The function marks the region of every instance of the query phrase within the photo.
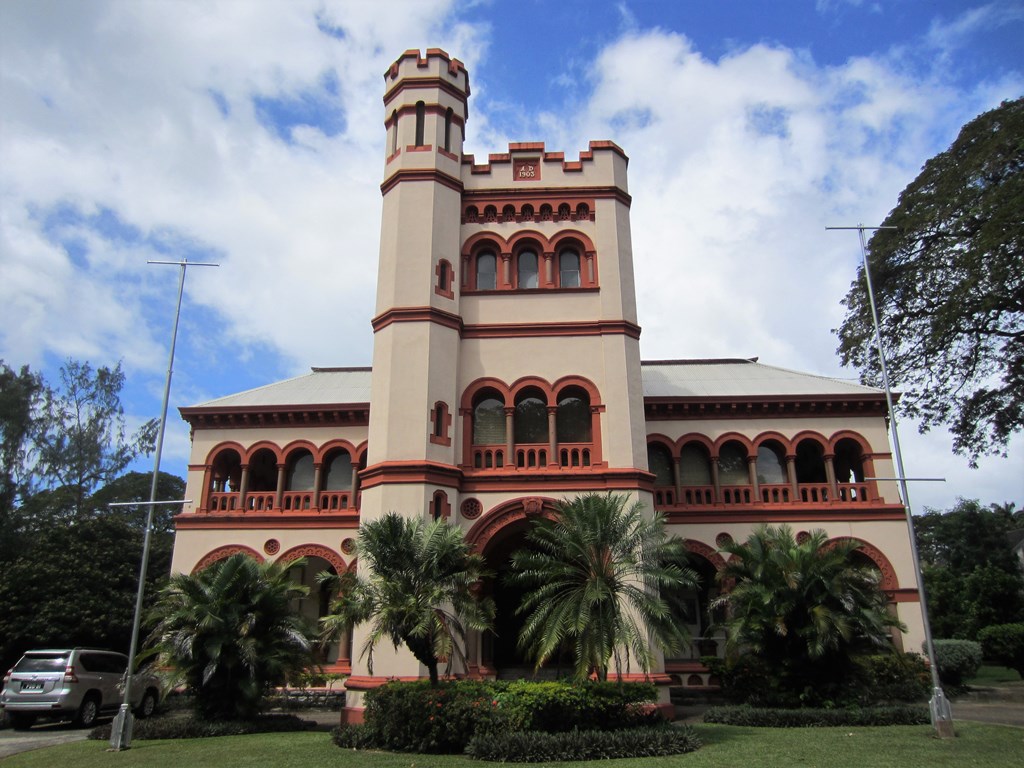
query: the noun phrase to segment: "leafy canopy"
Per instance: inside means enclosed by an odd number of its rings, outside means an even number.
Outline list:
[[[904,391],[899,406],[925,430],[947,424],[953,436],[953,450],[968,457],[973,467],[982,454],[1004,453],[1011,436],[1024,426],[1024,144],[1024,98],[1007,101],[966,124],[950,148],[927,162],[919,176],[902,191],[898,203],[882,224],[896,230],[878,230],[870,240],[868,255],[889,374],[893,385]],[[858,368],[865,383],[880,383],[880,371],[862,267],[844,300],[847,314],[838,332],[842,362]]]
[[[466,629],[484,630],[492,625],[494,610],[492,600],[479,598],[474,587],[486,574],[483,557],[473,553],[461,530],[443,520],[428,523],[393,512],[361,526],[357,549],[360,566],[365,569],[365,577],[346,574],[339,577],[340,595],[331,605],[330,614],[321,619],[321,639],[328,642],[356,624],[369,623],[369,632],[362,651],[372,674],[374,648],[386,636],[396,648],[404,644],[419,662],[427,667],[432,685],[438,684],[438,664],[445,659],[449,666],[455,657],[465,661]]]
[[[305,596],[308,589],[291,581],[287,569],[303,562],[295,560],[288,564],[259,563],[240,553],[213,564],[195,574],[173,574],[148,618],[154,629],[147,644],[158,654],[161,664],[170,666],[195,694],[196,714],[211,719],[250,719],[258,713],[264,696],[271,686],[284,683],[288,675],[300,672],[312,664],[311,641],[312,629],[293,608],[293,601]]]
[[[585,494],[559,504],[553,519],[536,518],[527,536],[529,548],[513,553],[511,583],[529,588],[518,611],[526,616],[518,643],[540,668],[566,643],[571,650],[577,679],[585,679],[594,672],[600,680],[606,680],[611,660],[620,672],[634,662],[645,673],[652,666],[652,644],[673,653],[687,641],[681,625],[674,616],[669,603],[684,590],[695,588],[699,577],[685,566],[685,549],[681,540],[667,537],[661,515],[645,516],[640,502],[630,504],[627,495]]]
[[[733,658],[750,653],[762,659],[777,675],[778,685],[798,688],[841,677],[848,672],[851,652],[868,648],[891,650],[890,628],[902,628],[898,620],[887,612],[887,600],[879,587],[879,575],[874,569],[857,563],[853,557],[858,545],[855,541],[829,541],[824,530],[814,530],[798,542],[790,526],[758,526],[745,542],[729,542],[720,549],[731,556],[717,577],[725,585],[734,585],[712,601],[712,608],[727,608],[729,617],[724,623],[727,633],[727,653]]]

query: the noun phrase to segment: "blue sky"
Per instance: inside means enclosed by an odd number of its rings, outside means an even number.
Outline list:
[[[926,160],[949,145],[964,122],[1024,90],[1024,3],[1007,0],[701,2],[672,0],[364,1],[6,0],[0,6],[0,356],[11,365],[30,364],[52,377],[65,357],[126,366],[125,404],[134,425],[158,413],[178,275],[173,267],[145,265],[148,259],[186,258],[222,264],[188,274],[171,406],[195,403],[307,371],[311,365],[369,365],[383,161],[382,72],[406,48],[440,47],[467,63],[472,87],[466,149],[481,159],[515,141],[540,141],[571,159],[593,139],[613,139],[629,154],[633,244],[644,358],[756,356],[769,364],[849,378],[834,354],[844,295],[860,258],[854,233],[825,233],[824,226],[879,223]],[[1024,449],[1018,436],[1007,459],[987,459],[970,471],[941,431],[921,437],[909,421],[901,428],[909,475],[949,479],[911,488],[913,507],[949,507],[957,496],[1024,503]],[[183,475],[188,455],[188,428],[172,412],[162,468]]]

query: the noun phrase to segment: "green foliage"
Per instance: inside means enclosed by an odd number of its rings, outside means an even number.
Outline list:
[[[934,649],[939,676],[942,682],[954,686],[963,686],[964,680],[976,674],[982,663],[982,649],[979,643],[967,640],[939,639],[933,642]]]
[[[703,716],[703,722],[747,727],[788,728],[852,726],[926,725],[931,721],[928,706],[897,705],[859,708],[833,709],[818,709],[808,708],[792,709],[758,708],[746,706],[733,707],[719,706],[708,709]]]
[[[657,693],[653,684],[589,681],[581,683],[516,681],[496,689],[495,698],[503,727],[515,731],[535,731],[556,732],[583,729],[611,730],[649,724],[660,719],[660,715],[646,706],[656,701]]]
[[[441,659],[465,658],[465,628],[487,630],[493,621],[494,609],[492,600],[479,598],[472,587],[486,574],[483,559],[465,542],[463,531],[441,519],[425,525],[421,519],[410,519],[392,512],[377,520],[361,525],[357,548],[359,562],[370,574],[365,578],[347,574],[339,577],[340,595],[331,605],[330,614],[321,620],[321,640],[333,640],[344,630],[368,621],[370,628],[362,653],[372,674],[374,646],[386,636],[398,648],[403,643],[427,669],[432,683],[438,684],[438,666]]]
[[[364,739],[375,747],[394,751],[444,754],[461,753],[476,730],[494,728],[498,722],[497,705],[492,684],[470,681],[442,681],[435,685],[423,682],[391,682],[366,694],[364,717],[366,734],[356,733],[353,738]]]
[[[43,389],[42,379],[25,365],[17,373],[0,359],[0,563],[5,560],[15,552],[14,535],[18,527],[15,518],[15,512],[27,490],[29,482],[26,467],[35,414]]]
[[[983,656],[986,660],[1000,664],[1015,670],[1024,679],[1024,622],[989,626],[979,632],[978,639],[981,645]]]
[[[194,693],[197,716],[214,720],[252,719],[259,711],[263,698],[271,686],[283,683],[287,676],[312,664],[310,640],[311,630],[300,616],[293,612],[291,601],[306,594],[306,588],[291,581],[284,566],[276,563],[258,563],[244,555],[234,555],[192,575],[175,573],[163,589],[149,619],[154,626],[149,642],[165,665],[170,665]]]
[[[143,544],[145,510],[125,508],[110,511],[105,505],[110,501],[135,501],[117,481],[88,499],[85,506],[92,514],[57,525],[45,525],[22,539],[17,551],[0,564],[0,667],[7,670],[25,650],[43,647],[96,646],[128,651]],[[147,576],[147,606],[152,604],[153,596],[170,571],[173,533],[155,527]],[[163,498],[181,498],[184,492],[184,481],[172,475],[161,473],[159,488]],[[35,499],[59,495],[59,490],[36,495]],[[149,475],[145,475],[148,498]]]
[[[905,413],[920,420],[922,431],[938,425],[949,425],[955,451],[968,456],[973,466],[981,454],[1004,453],[1010,436],[1024,427],[1024,273],[1021,248],[1024,241],[1024,155],[1024,97],[982,114],[964,126],[952,146],[927,162],[919,176],[902,191],[898,203],[882,224],[869,243],[869,258],[889,376],[894,386],[903,392],[899,405]],[[864,383],[879,384],[880,375],[862,269],[843,302],[848,311],[838,333],[843,364],[859,368]]]
[[[686,641],[680,623],[674,620],[669,601],[683,589],[696,587],[697,574],[684,566],[686,552],[680,539],[667,537],[661,515],[644,516],[641,503],[629,504],[627,495],[585,494],[559,505],[553,519],[535,518],[527,537],[529,548],[513,553],[510,583],[529,588],[517,613],[526,615],[519,642],[538,668],[567,645],[571,651],[576,679],[583,680],[595,672],[600,680],[607,679],[611,660],[619,671],[628,670],[633,662],[641,671],[649,671],[653,657],[651,641],[669,654],[678,651]]]
[[[104,366],[94,369],[89,364],[69,359],[62,367],[60,373],[61,382],[58,388],[45,387],[33,427],[33,441],[36,460],[34,471],[37,481],[45,488],[69,488],[74,496],[70,512],[81,515],[85,510],[85,500],[97,487],[112,482],[137,456],[148,454],[154,449],[158,419],[150,420],[131,435],[127,434],[120,394],[125,378],[120,363],[112,369]]]
[[[805,541],[797,542],[789,526],[759,526],[744,543],[731,542],[721,549],[733,556],[717,576],[722,581],[734,580],[735,586],[712,601],[712,609],[728,609],[730,616],[724,623],[728,635],[726,649],[731,664],[740,670],[745,680],[758,679],[766,691],[785,700],[808,704],[829,696],[842,687],[852,672],[851,656],[872,648],[880,652],[893,652],[889,629],[902,626],[888,612],[886,598],[880,589],[877,572],[854,561],[855,541],[829,542],[824,530],[811,531]]]
[[[924,657],[917,653],[883,654],[859,655],[852,658],[854,672],[847,680],[840,702],[867,705],[883,702],[911,702],[927,700],[931,690],[931,677]]]
[[[582,683],[518,681],[514,682],[457,680],[431,685],[428,681],[392,682],[367,693],[364,712],[365,726],[351,731],[346,729],[335,739],[339,745],[360,748],[368,746],[396,751],[428,753],[461,753],[474,734],[521,731],[560,732],[596,728],[612,730],[653,724],[661,718],[647,706],[656,699],[654,685],[634,683],[590,682]]]
[[[189,739],[267,733],[292,732],[310,730],[315,723],[303,720],[294,715],[273,714],[260,716],[249,720],[214,721],[193,717],[160,717],[133,721],[132,736],[133,740],[178,739]],[[112,723],[106,723],[95,728],[88,734],[88,738],[93,740],[108,741],[111,735]]]
[[[927,595],[933,633],[940,637],[974,639],[979,631],[989,625],[1024,621],[1024,577],[1006,539],[1009,533],[1022,525],[1020,513],[1015,513],[1013,504],[983,506],[976,500],[959,499],[954,507],[947,511],[930,510],[924,515],[915,517],[915,531],[923,565],[923,579]]]
[[[480,734],[472,739],[466,749],[467,754],[476,759],[489,761],[534,763],[652,757],[688,753],[699,748],[702,744],[690,726],[673,727],[663,726],[607,731],[593,730],[556,733],[529,731],[522,732],[510,731]]]

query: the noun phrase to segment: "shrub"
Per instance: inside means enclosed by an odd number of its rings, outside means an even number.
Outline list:
[[[489,728],[497,719],[493,685],[481,682],[463,680],[430,685],[428,681],[404,682],[391,682],[366,694],[364,718],[368,733],[368,742],[379,748],[395,751],[431,753],[460,753],[478,728]]]
[[[868,705],[886,702],[913,702],[927,700],[931,689],[930,675],[924,657],[915,653],[886,653],[853,657],[853,672],[840,700],[844,704]]]
[[[962,686],[964,680],[976,674],[982,663],[982,654],[981,645],[975,641],[945,639],[934,641],[934,647],[939,676],[942,681],[952,686]]]
[[[342,748],[359,750],[364,749],[370,749],[376,746],[371,729],[366,724],[345,724],[332,730],[331,734],[332,740],[336,745]]]
[[[656,688],[650,684],[603,682],[583,683],[516,681],[495,694],[502,725],[508,729],[527,731],[561,732],[584,728],[590,729],[611,730],[651,724],[661,716],[642,705],[656,701]]]
[[[929,724],[930,714],[927,706],[896,705],[875,707],[836,709],[777,709],[740,706],[723,706],[708,708],[703,717],[703,722],[737,726],[790,728],[801,727],[862,726],[913,725]]]
[[[288,732],[307,730],[315,726],[313,722],[303,720],[293,715],[263,715],[250,720],[240,721],[217,721],[192,717],[169,717],[135,720],[132,729],[132,740],[200,738],[261,733]],[[88,735],[89,740],[110,740],[112,724],[108,723],[93,729]]]
[[[984,658],[992,662],[1014,669],[1024,679],[1024,623],[1015,623],[989,626],[981,630],[978,635]]]
[[[510,762],[528,762],[569,761],[648,757],[679,754],[694,751],[702,745],[690,727],[661,726],[603,731],[594,730],[551,733],[532,731],[509,731],[476,735],[466,748],[467,755],[480,760]]]

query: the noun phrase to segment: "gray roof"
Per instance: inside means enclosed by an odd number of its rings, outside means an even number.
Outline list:
[[[880,394],[881,390],[844,380],[804,373],[741,359],[646,361],[642,364],[644,398],[721,398],[826,396],[857,397]],[[315,368],[307,374],[198,404],[192,408],[262,408],[278,406],[321,406],[370,403],[370,368]]]
[[[370,386],[371,374],[369,368],[313,368],[311,373],[197,404],[193,408],[225,408],[281,406],[316,406],[365,403],[370,402]]]
[[[755,360],[733,359],[646,361],[642,363],[643,390],[645,398],[693,398],[835,396],[860,397],[879,394],[881,390],[844,380],[805,373],[759,363]]]

